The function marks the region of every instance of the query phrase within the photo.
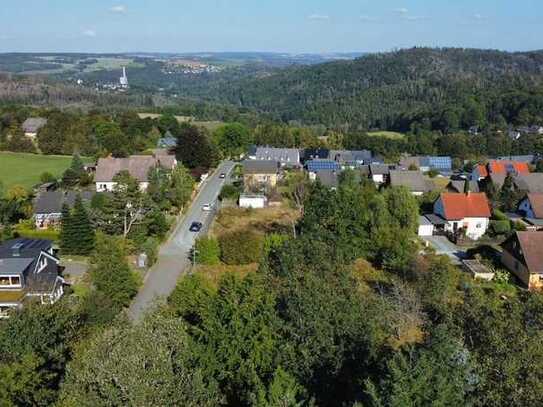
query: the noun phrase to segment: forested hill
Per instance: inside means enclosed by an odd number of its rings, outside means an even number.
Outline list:
[[[184,90],[189,96],[218,100],[271,113],[277,118],[285,121],[298,120],[306,124],[321,124],[352,129],[375,127],[405,130],[412,123],[428,118],[434,128],[463,127],[470,125],[484,125],[488,122],[509,123],[539,120],[543,106],[543,51],[520,53],[510,53],[490,50],[413,48],[390,53],[371,54],[352,61],[339,61],[314,66],[294,67],[276,72],[266,77],[241,79],[232,81],[210,81],[207,86],[188,87]]]

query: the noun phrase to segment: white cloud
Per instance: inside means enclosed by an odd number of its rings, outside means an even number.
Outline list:
[[[92,29],[86,29],[82,31],[82,35],[89,37],[96,37],[96,31]]]
[[[393,12],[401,15],[405,15],[409,13],[409,10],[406,8],[397,8],[392,10]]]
[[[331,16],[319,14],[313,14],[307,17],[309,18],[307,19],[312,20],[321,20],[321,21],[325,20],[329,20]]]
[[[111,12],[119,14],[123,14],[127,12],[127,7],[124,5],[117,5],[110,8],[110,10]]]

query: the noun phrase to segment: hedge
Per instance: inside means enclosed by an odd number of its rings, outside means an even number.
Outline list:
[[[47,240],[58,241],[60,236],[60,231],[52,229],[47,229],[41,230],[28,228],[18,224],[15,228],[15,234],[20,237],[32,239],[42,239]]]
[[[492,231],[495,235],[501,235],[509,233],[511,230],[511,225],[509,221],[510,220],[492,220],[490,223],[490,227]]]
[[[258,262],[262,256],[263,248],[263,236],[251,231],[235,231],[220,236],[219,243],[221,254],[221,260],[228,265],[244,265]]]
[[[493,212],[493,218],[497,221],[508,221],[509,219],[503,212],[497,209],[496,208]]]

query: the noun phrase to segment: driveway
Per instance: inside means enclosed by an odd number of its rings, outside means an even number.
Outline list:
[[[206,180],[190,208],[177,225],[169,240],[161,247],[157,263],[151,268],[147,274],[142,287],[132,303],[128,311],[129,317],[136,321],[141,319],[147,311],[153,307],[157,302],[163,302],[173,291],[180,276],[190,269],[189,255],[197,237],[206,231],[216,215],[216,211],[206,212],[201,210],[203,205],[216,202],[223,186],[227,180],[219,177],[219,173],[226,173],[228,178],[236,163],[227,160],[221,164],[215,173]],[[200,221],[204,225],[200,233],[189,232],[189,227],[193,221]]]
[[[460,264],[462,259],[466,259],[467,255],[465,251],[453,243],[449,241],[447,237],[443,236],[428,236],[421,238],[430,244],[435,250],[436,254],[449,256],[454,264]]]

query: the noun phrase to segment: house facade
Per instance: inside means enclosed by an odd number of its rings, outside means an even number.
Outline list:
[[[502,244],[502,254],[501,261],[507,269],[517,276],[528,289],[533,290],[539,290],[543,289],[543,232],[517,232]]]
[[[171,155],[159,155],[155,154],[150,156],[142,155],[137,155],[126,158],[100,158],[96,167],[95,182],[97,192],[110,192],[114,190],[117,183],[113,180],[121,171],[126,171],[134,178],[138,181],[140,190],[145,191],[149,184],[148,176],[149,172],[152,168],[161,167],[168,170],[173,170],[177,165],[177,161],[175,157]]]
[[[61,298],[64,292],[64,281],[60,275],[59,259],[54,254],[51,241],[19,238],[7,241],[0,246],[0,318],[8,318],[10,310],[22,308],[24,301],[34,299],[43,304],[53,304]]]
[[[36,138],[38,131],[47,124],[47,119],[39,117],[29,118],[23,122],[22,127],[24,133],[26,137],[32,138]]]
[[[243,174],[245,187],[250,189],[269,188],[274,188],[277,184],[279,178],[280,168],[281,167],[280,163],[276,161],[258,160],[247,160],[243,162]]]
[[[37,229],[45,229],[59,227],[62,215],[62,208],[65,203],[68,207],[73,208],[77,195],[79,194],[83,202],[86,203],[90,202],[95,193],[92,191],[84,191],[80,193],[75,191],[63,191],[58,190],[54,191],[44,191],[39,194],[34,204],[34,221]]]
[[[463,193],[442,193],[438,199],[434,204],[434,214],[445,220],[444,231],[453,234],[463,231],[468,238],[474,240],[478,240],[485,234],[489,227],[491,214],[490,207],[485,193],[470,193],[465,194]]]

